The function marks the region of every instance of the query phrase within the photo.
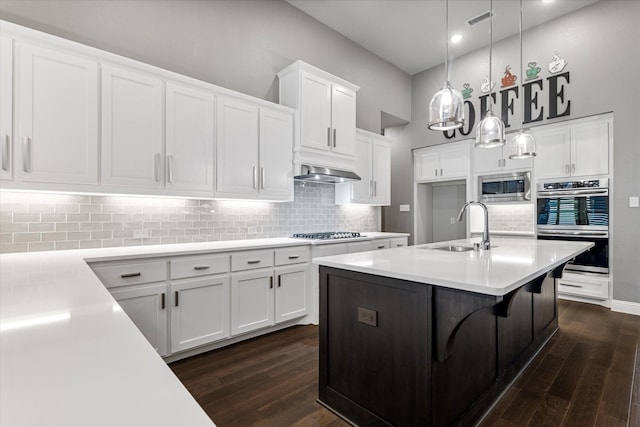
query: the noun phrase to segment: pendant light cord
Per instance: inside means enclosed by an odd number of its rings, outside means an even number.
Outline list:
[[[523,17],[522,19],[523,13],[523,0],[520,0],[520,18],[519,22],[520,38],[520,69],[521,87],[524,92],[523,75],[524,77],[523,70]],[[521,108],[521,117],[522,121],[521,126],[521,132],[525,131],[524,130],[524,94],[520,92]]]
[[[490,90],[489,95],[489,110],[493,116],[492,106],[493,102],[492,94],[493,95],[492,91],[493,87],[492,80],[492,30],[494,15],[492,6],[493,0],[490,0],[490,50],[489,73],[489,86]]]
[[[448,63],[448,23],[449,13],[448,6],[449,0],[446,0],[445,5],[445,70],[446,82],[449,82]]]

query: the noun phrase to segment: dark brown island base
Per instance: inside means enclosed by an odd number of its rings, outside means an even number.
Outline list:
[[[319,402],[353,424],[363,426],[470,426],[476,423],[558,329],[557,297],[554,277],[561,275],[564,262],[504,295],[497,296],[320,265],[320,335]]]

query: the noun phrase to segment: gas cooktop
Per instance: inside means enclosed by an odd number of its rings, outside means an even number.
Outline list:
[[[361,234],[358,232],[351,232],[335,231],[330,232],[324,232],[302,233],[295,233],[292,237],[296,238],[300,238],[318,240],[324,240],[341,239],[361,237]]]

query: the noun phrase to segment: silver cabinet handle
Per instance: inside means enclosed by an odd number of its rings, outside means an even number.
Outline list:
[[[565,283],[561,283],[561,286],[564,286],[577,288],[581,288],[584,286],[571,284]]]
[[[174,160],[173,155],[169,155],[168,157],[167,155],[167,164],[168,182],[172,183],[174,179]]]
[[[125,278],[140,277],[141,275],[141,273],[140,272],[136,272],[134,273],[127,273],[121,274],[121,278]]]
[[[154,156],[154,178],[156,182],[160,182],[160,155],[161,154],[157,153]]]
[[[264,167],[261,167],[260,169],[261,175],[260,179],[261,185],[261,189],[265,189],[265,171]]]
[[[371,179],[369,182],[369,197],[372,197],[373,191],[373,182]]]
[[[333,146],[335,149],[337,141],[336,132],[337,132],[335,128],[333,130]]]
[[[7,171],[9,170],[9,160],[10,142],[10,138],[8,134],[5,134],[5,139],[2,150],[2,170]]]
[[[253,188],[256,189],[257,189],[257,167],[255,166],[253,166]]]
[[[374,180],[373,183],[373,197],[377,197],[377,181]]]
[[[575,168],[576,170],[575,163],[572,163],[571,166],[571,172],[574,173],[575,173]]]
[[[401,247],[405,244],[401,243],[398,243],[397,242],[396,247]]]
[[[292,255],[288,256],[288,259],[297,259],[301,256],[297,255]]]
[[[23,171],[29,173],[31,172],[31,138],[27,137],[23,137],[22,142],[23,165]]]
[[[194,270],[206,270],[210,268],[210,266],[208,265],[196,265],[195,267],[194,265]]]
[[[330,147],[331,145],[331,129],[329,126],[327,129],[327,146]]]
[[[385,245],[379,245],[378,244],[377,249],[384,249],[385,247]]]
[[[165,309],[165,293],[162,293],[161,296],[161,309]]]
[[[273,276],[269,276],[270,289],[273,289]]]
[[[179,291],[175,291],[175,306],[178,307],[179,305]]]
[[[444,175],[443,174],[443,170],[441,167],[440,172],[440,176]]]
[[[438,172],[436,168],[434,171],[435,176],[438,176]]]
[[[565,173],[567,173],[568,174],[570,170],[569,165],[570,164],[565,164]]]
[[[260,260],[248,260],[247,263],[250,264],[257,264],[261,262]]]
[[[277,286],[279,289],[281,286],[281,275],[278,275]]]

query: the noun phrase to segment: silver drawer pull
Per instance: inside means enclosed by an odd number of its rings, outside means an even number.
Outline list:
[[[401,247],[404,245],[402,243],[398,243],[397,245],[396,243],[396,247]]]
[[[7,171],[9,170],[9,163],[10,141],[9,137],[10,138],[8,134],[5,134],[5,138],[4,143],[2,149],[2,170]]]
[[[210,268],[210,266],[208,265],[198,265],[193,267],[195,268],[193,269],[198,270],[205,270]]]
[[[137,272],[133,273],[129,273],[121,274],[121,278],[126,278],[139,277],[141,276],[141,272]]]
[[[379,249],[384,249],[385,247],[385,245],[380,245],[376,247]]]
[[[246,262],[249,264],[257,264],[261,262],[260,260],[250,260]]]
[[[292,255],[288,256],[288,259],[297,259],[301,256],[297,255]]]
[[[22,143],[23,167],[23,171],[27,173],[31,173],[31,138],[27,137],[23,137]]]
[[[571,284],[562,283],[561,286],[564,286],[577,288],[581,288],[584,286]]]

